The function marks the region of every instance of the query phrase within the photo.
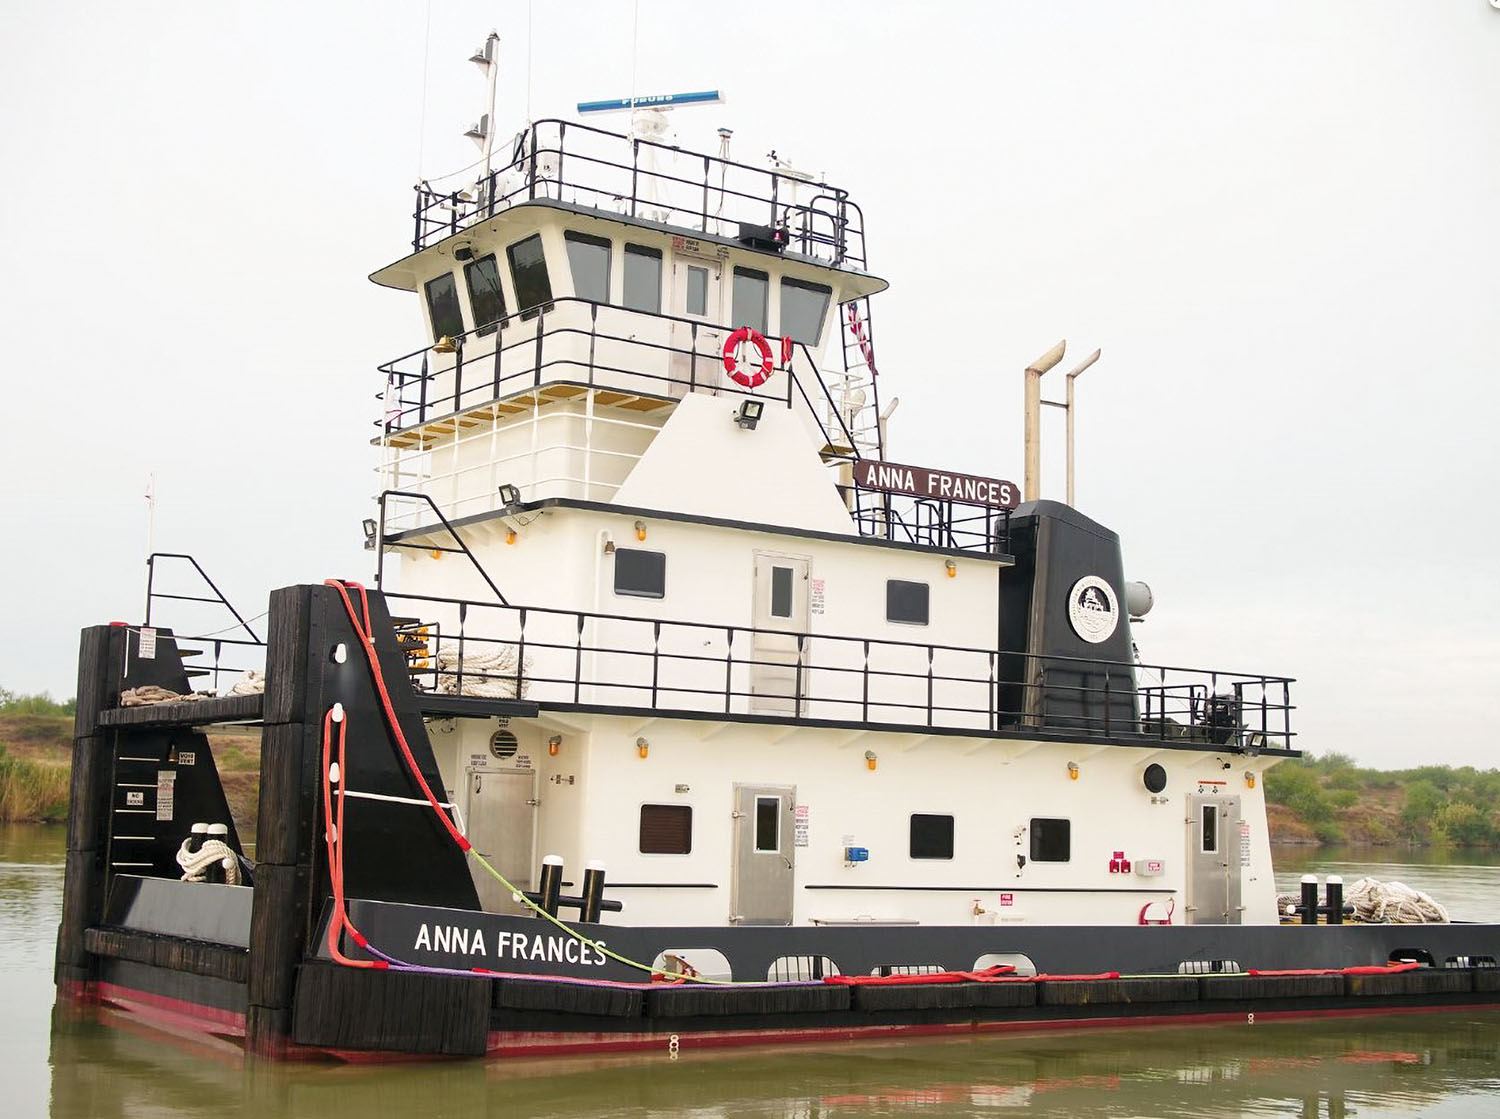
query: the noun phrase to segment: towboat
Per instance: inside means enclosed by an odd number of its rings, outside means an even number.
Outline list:
[[[1038,423],[1043,375],[1065,358],[1060,345],[1027,367],[1024,483],[887,458],[890,369],[878,372],[871,302],[887,288],[867,257],[865,217],[850,191],[776,163],[766,168],[669,143],[661,109],[630,103],[627,133],[565,119],[533,121],[461,189],[417,186],[409,252],[370,277],[421,310],[412,351],[379,367],[371,441],[379,456],[379,496],[364,525],[374,582],[316,581],[271,591],[263,631],[230,606],[191,556],[153,555],[144,621],[87,628],[81,638],[72,807],[56,974],[61,1006],[125,1021],[141,1019],[264,1056],[576,1053],[1029,1028],[1050,1024],[1339,1013],[1500,1001],[1500,929],[1470,924],[1382,925],[1345,922],[1339,897],[1300,899],[1300,921],[1281,924],[1267,829],[1265,779],[1277,762],[1297,755],[1290,678],[1141,661],[1131,635],[1152,595],[1127,579],[1118,535],[1069,504],[1040,497]],[[231,725],[260,732],[255,858],[248,858],[215,763],[215,736]],[[230,627],[198,637],[164,623],[161,610],[194,597],[224,605]],[[253,668],[250,686],[194,691],[234,668]],[[173,571],[200,579],[191,595],[167,590]]]

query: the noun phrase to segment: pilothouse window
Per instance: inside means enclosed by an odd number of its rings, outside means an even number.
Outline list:
[[[627,309],[657,314],[661,311],[662,255],[660,250],[626,243],[624,253],[624,279],[623,304]]]
[[[481,336],[493,333],[505,315],[505,304],[495,255],[491,254],[465,264],[464,272],[477,331]]]
[[[609,282],[611,243],[605,239],[568,230],[565,235],[570,268],[572,273],[575,294],[578,298],[601,304],[609,303]]]
[[[522,319],[535,318],[539,310],[551,310],[552,293],[540,234],[533,235],[507,247],[507,251],[513,283]]]
[[[464,333],[463,320],[454,277],[451,273],[444,273],[425,284],[425,293],[435,340],[446,337],[454,338]]]
[[[824,320],[831,296],[831,287],[784,277],[781,281],[781,333],[795,341],[814,346],[821,336]]]
[[[749,269],[735,268],[733,274],[732,318],[734,327],[748,326],[764,334],[768,332],[767,327],[769,278],[767,273]]]

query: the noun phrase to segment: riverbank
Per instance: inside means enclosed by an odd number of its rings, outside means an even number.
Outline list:
[[[70,704],[45,702],[53,709],[35,710],[46,697],[14,697],[0,709],[0,824],[61,823],[67,819],[73,722]],[[243,841],[253,843],[259,788],[260,736],[258,728],[222,728],[209,738],[232,814]],[[23,705],[34,710],[16,710]]]

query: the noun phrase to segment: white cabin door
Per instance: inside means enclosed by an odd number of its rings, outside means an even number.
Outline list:
[[[734,863],[731,879],[731,922],[747,925],[791,925],[794,895],[794,814],[796,795],[795,787],[746,785],[735,784],[734,789]]]
[[[467,773],[466,823],[468,837],[474,848],[496,867],[519,890],[533,890],[534,842],[536,800],[534,771],[470,769]],[[512,900],[511,894],[492,876],[476,863],[470,863],[482,910],[493,913],[524,914],[531,911]]]
[[[1189,924],[1242,924],[1240,836],[1240,802],[1238,797],[1192,796],[1188,798],[1189,813],[1187,822],[1188,860],[1186,919]]]
[[[808,584],[811,557],[759,552],[754,554],[754,576],[750,682],[750,712],[799,716],[805,711],[810,650]]]
[[[668,313],[674,317],[670,324],[671,348],[669,363],[670,386],[669,395],[679,397],[689,391],[714,390],[721,384],[723,345],[728,332],[722,328],[721,299],[722,263],[716,259],[674,252]]]

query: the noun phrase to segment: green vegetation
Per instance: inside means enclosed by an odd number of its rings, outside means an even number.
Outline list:
[[[39,763],[9,756],[4,744],[0,744],[0,823],[29,822],[59,822],[66,818],[69,796],[69,769],[64,765]]]
[[[0,824],[66,820],[69,792],[69,771],[73,741],[75,701],[56,702],[48,694],[24,695],[0,688]],[[260,742],[257,731],[238,728],[224,728],[209,737],[230,808],[243,840],[253,838],[257,810]]]
[[[0,714],[10,714],[72,717],[75,713],[75,700],[71,698],[63,702],[54,701],[47,692],[30,695],[18,694],[0,687]]]
[[[1348,755],[1332,752],[1279,763],[1265,774],[1265,793],[1271,806],[1272,841],[1494,847],[1500,844],[1500,771],[1467,767],[1427,766],[1394,772],[1359,767]]]
[[[48,694],[24,695],[0,688],[0,824],[22,822],[56,822],[66,819],[69,789],[69,747],[71,743],[74,701],[56,702]]]

